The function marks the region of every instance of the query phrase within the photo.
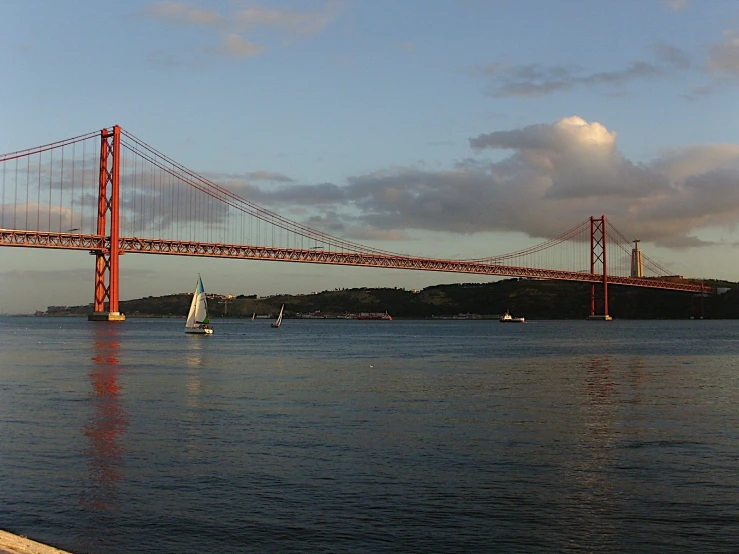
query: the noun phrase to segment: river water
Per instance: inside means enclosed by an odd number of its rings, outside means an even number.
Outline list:
[[[129,320],[121,324],[91,323],[77,318],[0,318],[0,528],[77,553],[332,552],[737,552],[739,542],[739,321],[557,322],[501,324],[496,321],[397,321],[286,320],[280,329],[269,328],[269,321],[217,321],[214,336],[186,336],[182,320]]]

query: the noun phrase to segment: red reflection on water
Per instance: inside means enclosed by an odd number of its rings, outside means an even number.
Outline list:
[[[612,395],[614,391],[614,385],[613,378],[611,374],[611,360],[609,356],[593,356],[589,361],[587,365],[587,391],[593,405],[610,405]]]
[[[96,324],[94,331],[92,365],[88,374],[92,388],[90,396],[93,408],[91,420],[83,429],[83,433],[89,440],[89,447],[86,452],[88,464],[87,485],[82,493],[81,504],[87,509],[113,511],[117,510],[117,481],[124,476],[124,449],[118,440],[128,427],[129,417],[122,403],[122,388],[118,381],[121,370],[118,357],[120,346],[118,338],[119,330],[117,325]]]

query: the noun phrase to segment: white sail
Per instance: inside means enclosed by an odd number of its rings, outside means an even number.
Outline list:
[[[190,332],[194,331],[209,334],[213,332],[209,327],[209,321],[207,309],[207,300],[201,277],[199,275],[193,295],[185,327],[186,332]]]
[[[279,327],[281,324],[282,318],[283,316],[284,304],[283,304],[280,311],[278,316],[275,322],[270,325],[273,327]]]

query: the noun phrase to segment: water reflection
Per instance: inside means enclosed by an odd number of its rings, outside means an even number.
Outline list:
[[[636,356],[629,361],[628,370],[627,374],[630,386],[631,398],[631,403],[636,404],[641,404],[643,400],[643,388],[647,378],[646,365],[645,361],[641,356]]]
[[[201,337],[197,336],[191,336],[188,342],[188,349],[185,357],[186,373],[187,405],[195,408],[199,407],[199,400],[202,389],[201,371],[203,367],[202,342]]]
[[[599,549],[610,551],[616,547],[617,529],[607,515],[617,508],[619,501],[614,495],[615,484],[612,479],[618,431],[615,419],[617,408],[617,392],[614,380],[613,360],[607,355],[590,356],[585,362],[585,396],[581,409],[581,416],[583,420],[583,430],[579,438],[576,455],[569,460],[575,487],[575,492],[578,520],[585,523],[586,528],[594,530],[597,537],[595,541]]]
[[[120,330],[117,325],[102,325],[95,325],[93,332],[92,363],[88,375],[91,386],[90,399],[92,407],[92,414],[89,422],[83,429],[83,434],[88,438],[88,448],[85,456],[88,464],[87,483],[82,492],[81,503],[84,509],[98,514],[115,512],[119,509],[118,488],[117,482],[124,476],[124,449],[120,441],[129,424],[129,416],[122,403],[122,388],[119,382],[121,370],[118,359],[120,346],[119,337]]]
[[[198,336],[188,335],[187,349],[187,353],[185,358],[185,362],[188,367],[203,367],[202,350],[202,337]]]
[[[583,406],[587,433],[584,439],[592,454],[591,462],[595,464],[600,469],[608,465],[613,447],[616,439],[614,427],[615,401],[615,390],[612,365],[612,359],[608,356],[593,356],[586,362],[586,380],[587,402]]]
[[[593,410],[601,415],[606,412],[610,412],[610,408],[612,403],[612,397],[614,386],[612,375],[611,360],[609,356],[593,356],[587,361],[586,375],[587,389],[590,405]]]

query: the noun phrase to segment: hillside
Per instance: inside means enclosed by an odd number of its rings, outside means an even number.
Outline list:
[[[472,283],[431,286],[419,292],[393,288],[362,288],[328,291],[307,295],[277,295],[265,298],[250,296],[225,297],[217,294],[208,295],[211,317],[250,317],[255,313],[259,315],[276,314],[284,302],[286,318],[317,313],[329,317],[362,312],[388,312],[395,318],[453,317],[459,314],[476,314],[483,317],[494,317],[508,309],[512,314],[530,319],[581,319],[589,316],[590,286],[582,283],[517,279],[509,279],[492,283],[480,284]],[[701,298],[690,293],[615,286],[609,286],[610,315],[619,319],[683,319],[700,315],[701,305],[706,318],[739,319],[739,284],[713,281],[705,285],[732,288],[729,292],[720,296]],[[120,310],[129,317],[184,317],[189,308],[191,293],[120,301]],[[36,314],[52,316],[86,315],[92,311],[91,305],[70,307],[49,307],[47,312]]]

